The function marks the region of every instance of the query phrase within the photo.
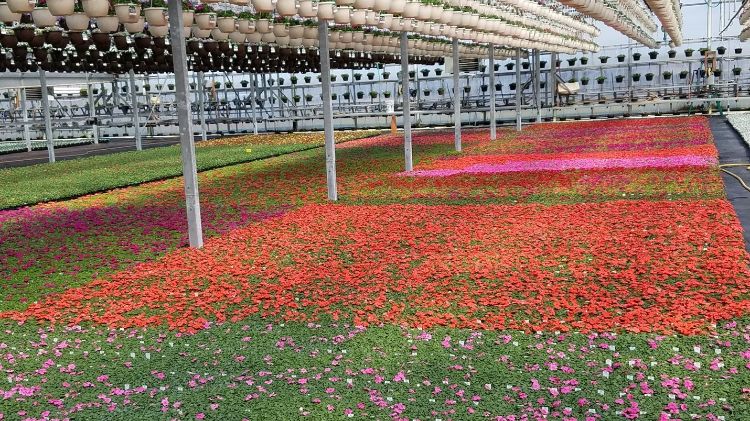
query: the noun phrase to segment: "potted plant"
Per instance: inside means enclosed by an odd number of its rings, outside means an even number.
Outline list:
[[[410,79],[414,79],[416,75],[416,71],[412,70],[411,70],[408,72],[409,76]]]
[[[197,85],[196,84],[195,82],[191,82],[190,81],[189,86],[191,90],[195,90]],[[145,90],[145,85],[144,88]]]
[[[384,80],[385,80],[389,79],[390,75],[390,74],[391,73],[386,71],[382,73],[382,76]]]
[[[499,92],[500,91],[502,90],[502,84],[500,83],[496,83],[495,86],[495,90]]]
[[[668,57],[671,58],[675,58],[677,53],[676,50],[672,49],[668,51]]]
[[[292,75],[290,78],[290,81],[292,85],[297,85],[298,81],[298,77],[296,75]]]
[[[351,93],[347,91],[343,95],[344,99],[349,100],[351,96]]]
[[[581,79],[581,84],[585,86],[589,84],[590,79],[588,77],[584,76]],[[541,88],[541,83],[540,86]]]
[[[596,78],[597,82],[599,85],[603,85],[606,80],[606,77],[604,76],[600,76]]]
[[[392,94],[390,91],[385,91],[384,90],[383,95],[385,98],[390,98]]]
[[[482,65],[478,68],[480,69],[480,73],[485,73],[487,69],[487,66],[486,65]]]
[[[92,94],[97,95],[99,91],[98,88],[92,88]]]
[[[464,85],[463,90],[465,94],[469,94],[471,91],[471,86],[465,86]]]
[[[713,73],[715,77],[721,77],[722,74],[722,70],[720,69],[715,69]]]
[[[338,98],[336,93],[332,93],[331,95],[331,99],[335,101]]]
[[[310,83],[312,79],[311,76],[307,75],[309,76],[304,76],[304,81],[309,84]]]
[[[374,91],[371,91],[370,94],[371,101],[372,100],[376,99],[379,95],[378,92]]]
[[[299,95],[293,95],[292,99],[295,104],[299,103],[301,100],[301,96]]]
[[[147,23],[151,26],[163,26],[167,25],[166,13],[167,7],[165,0],[150,0],[147,7],[143,9],[145,18]]]
[[[512,62],[505,64],[506,69],[510,71],[511,69],[512,71],[514,67],[514,63]]]
[[[435,69],[435,73],[437,76],[441,76],[443,72],[443,69],[437,68]],[[499,65],[496,65],[496,71],[498,67],[499,69]]]
[[[499,64],[494,64],[494,70],[495,72],[499,71],[501,65]]]
[[[249,85],[249,81],[247,80],[241,80],[240,83],[243,88],[245,88]]]
[[[423,94],[425,97],[429,97],[431,93],[431,90],[427,89],[425,89],[424,91],[423,89]]]
[[[482,84],[480,87],[480,89],[483,93],[486,92],[487,92],[489,85],[485,84]]]
[[[654,74],[649,72],[645,74],[645,77],[647,81],[652,81],[654,77]]]
[[[364,92],[362,91],[358,91],[356,94],[357,98],[359,99],[363,99],[364,97]]]
[[[330,75],[330,80],[331,82],[335,82],[337,80],[337,76],[335,75]]]
[[[723,55],[725,54],[727,49],[726,48],[725,46],[719,46],[717,49],[718,54]]]
[[[684,51],[686,57],[692,57],[693,54],[695,50],[690,48],[686,49]]]
[[[601,63],[604,64],[606,64],[609,58],[609,56],[600,56],[599,58]]]
[[[708,48],[704,47],[699,49],[699,53],[701,56],[705,56],[705,55],[708,50]]]
[[[79,93],[81,97],[84,97],[88,95],[88,90],[85,88],[80,88]]]
[[[443,96],[445,93],[445,88],[441,87],[437,89],[437,91],[440,96]]]
[[[221,83],[217,81],[214,82],[214,87],[215,89],[219,89],[221,87]]]
[[[157,84],[156,86],[156,90],[159,91],[161,91],[163,87],[163,85],[161,84]]]
[[[735,76],[739,76],[741,74],[742,70],[742,68],[738,67],[736,67],[732,69],[732,71]]]
[[[742,48],[735,48],[734,51],[735,54],[741,54],[743,50]]]
[[[305,97],[306,102],[310,103],[313,99],[313,95],[311,94],[306,94]]]
[[[624,75],[616,75],[615,78],[617,83],[622,83],[624,79]]]
[[[635,52],[637,53],[633,53],[632,57],[634,61],[639,61],[641,57],[641,53]]]
[[[662,74],[664,80],[671,80],[672,76],[672,72],[668,71],[664,71]]]
[[[514,82],[510,83],[509,86],[510,90],[516,90],[516,83]]]
[[[542,69],[546,67],[547,61],[543,60],[540,60],[539,65],[540,63],[540,68],[542,68]]]
[[[168,88],[170,91],[174,91],[175,87],[175,84],[171,83],[168,84]]]
[[[285,79],[283,78],[279,78],[277,83],[278,83],[279,86],[284,86],[285,82]]]
[[[373,72],[368,72],[367,75],[368,80],[374,80],[375,76],[375,73]]]
[[[684,70],[679,73],[680,80],[681,79],[686,79],[689,73],[688,71]]]
[[[658,51],[654,50],[648,52],[650,59],[654,60],[655,59],[658,57]]]
[[[343,81],[348,81],[350,76],[349,74],[342,74],[341,76]]]
[[[583,65],[587,65],[589,59],[587,59],[589,58],[584,56],[579,59],[581,64]]]
[[[362,74],[360,73],[354,73],[354,78],[356,81],[360,81],[362,77]]]
[[[430,70],[428,69],[422,69],[421,72],[423,76],[424,77],[428,77],[430,72]]]
[[[569,66],[574,66],[576,64],[577,60],[578,59],[574,57],[572,58],[567,59]]]
[[[632,79],[635,83],[636,82],[640,81],[641,75],[640,73],[636,73],[632,74]]]
[[[233,86],[233,82],[229,81],[228,80],[225,84],[225,88],[227,89],[231,89]]]
[[[573,77],[572,77],[566,82],[570,83],[574,83],[578,82],[577,78]]]
[[[144,91],[149,92],[150,92],[151,88],[150,84],[147,83],[143,85],[143,87]]]

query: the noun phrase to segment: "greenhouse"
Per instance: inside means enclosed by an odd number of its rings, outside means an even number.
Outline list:
[[[732,0],[97,0],[0,0],[0,325],[0,420],[327,420],[346,419],[441,420],[750,420],[750,46],[750,2]]]

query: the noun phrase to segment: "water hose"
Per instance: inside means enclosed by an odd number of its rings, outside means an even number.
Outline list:
[[[726,168],[741,167],[745,167],[746,170],[750,171],[750,163],[738,163],[734,164],[727,164],[719,165],[720,170],[738,180],[745,189],[750,192],[750,188],[740,176],[726,169]]]

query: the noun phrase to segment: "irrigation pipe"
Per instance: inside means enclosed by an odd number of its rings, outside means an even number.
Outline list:
[[[745,189],[750,192],[750,188],[741,177],[736,174],[729,171],[725,168],[740,167],[744,167],[750,171],[750,163],[740,163],[736,164],[727,164],[719,165],[720,170],[738,180]]]

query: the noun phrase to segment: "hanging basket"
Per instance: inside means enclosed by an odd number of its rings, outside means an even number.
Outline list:
[[[141,6],[137,4],[115,4],[115,13],[120,23],[124,24],[131,23],[137,23],[139,19],[141,10]]]
[[[54,26],[57,24],[57,18],[49,12],[49,8],[35,8],[32,12],[32,16],[35,26],[42,28]]]
[[[112,33],[117,32],[118,27],[120,22],[117,16],[102,16],[104,17],[99,17],[95,19],[96,24],[100,31],[104,33]]]
[[[36,0],[8,0],[7,5],[11,12],[16,13],[27,13],[31,12],[34,8],[36,4]]]
[[[87,30],[89,26],[90,20],[89,16],[82,12],[77,12],[72,14],[65,17],[65,20],[69,30],[75,32],[81,32]]]
[[[10,24],[15,21],[20,21],[21,17],[21,13],[17,13],[11,12],[7,3],[0,3],[0,21],[1,21],[7,24]]]
[[[144,9],[144,15],[147,23],[151,26],[165,26],[168,24],[167,19],[167,9],[160,7],[148,7]]]
[[[106,16],[108,15],[110,5],[108,0],[81,0],[84,12],[88,17],[92,18]]]

